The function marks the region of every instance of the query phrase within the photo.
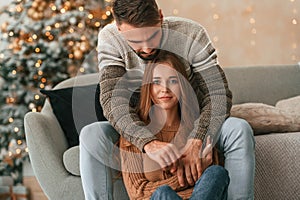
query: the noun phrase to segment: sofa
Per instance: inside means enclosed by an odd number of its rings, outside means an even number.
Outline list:
[[[62,129],[52,110],[49,100],[46,100],[41,112],[31,112],[26,114],[25,119],[25,129],[30,158],[33,170],[38,181],[48,198],[58,200],[64,199],[69,200],[79,200],[84,199],[80,176],[79,165],[79,148],[76,146],[69,148],[66,138]],[[300,132],[270,133],[255,135],[256,147],[255,199],[262,200],[300,199]],[[300,95],[300,65],[277,65],[275,66],[244,66],[228,67],[224,68],[233,96],[233,103],[236,105],[247,103],[262,103],[270,105],[274,105],[280,100]],[[98,82],[98,74],[94,74],[82,75],[75,78],[71,78],[60,83],[54,89],[90,84]],[[114,195],[115,199],[124,199],[120,190],[119,180],[114,182]]]

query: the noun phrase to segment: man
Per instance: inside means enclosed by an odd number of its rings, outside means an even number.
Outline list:
[[[100,31],[98,41],[98,54],[100,74],[100,100],[105,115],[109,122],[99,122],[86,126],[80,134],[80,165],[83,187],[86,199],[113,199],[112,169],[118,169],[118,164],[111,156],[114,151],[114,143],[118,141],[119,134],[139,148],[162,167],[169,167],[172,173],[177,173],[179,184],[183,187],[195,184],[205,169],[211,164],[211,160],[203,154],[199,156],[208,135],[212,137],[213,141],[224,156],[225,160],[225,168],[229,171],[230,181],[228,192],[228,199],[253,199],[253,184],[255,167],[254,148],[254,140],[251,128],[248,123],[243,120],[235,118],[228,118],[232,104],[231,100],[232,96],[224,73],[218,64],[215,50],[204,28],[195,22],[186,19],[175,17],[164,17],[154,0],[115,0],[112,5],[112,9],[115,23],[107,26]],[[177,54],[187,61],[190,67],[186,69],[189,75],[190,82],[195,91],[199,102],[199,106],[200,112],[199,117],[195,122],[195,128],[190,134],[184,150],[180,150],[174,145],[158,141],[145,124],[141,122],[135,110],[134,99],[138,98],[138,89],[146,63],[159,53],[159,49],[167,50]]]

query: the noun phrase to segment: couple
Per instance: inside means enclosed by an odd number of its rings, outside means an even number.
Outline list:
[[[195,190],[210,171],[220,167],[209,167],[212,163],[210,155],[200,159],[199,154],[204,148],[202,144],[210,144],[217,147],[224,160],[224,165],[231,181],[228,187],[228,199],[253,199],[253,185],[255,164],[254,153],[254,139],[249,124],[243,120],[229,117],[232,97],[223,71],[217,63],[216,53],[204,28],[191,20],[175,17],[168,17],[164,18],[161,11],[154,0],[115,0],[112,5],[112,10],[116,23],[108,25],[99,33],[98,52],[100,75],[100,100],[105,115],[109,122],[99,122],[86,126],[80,133],[80,167],[84,192],[86,199],[112,199],[113,184],[112,177],[115,169],[121,170],[111,154],[114,148],[114,143],[120,139],[122,152],[123,167],[127,167],[123,153],[126,149],[122,141],[127,141],[131,148],[147,155],[143,162],[157,163],[169,177],[177,178],[180,189],[172,188],[177,191],[194,186]],[[190,109],[179,114],[181,118],[185,114],[192,114],[194,109],[200,111],[193,122],[193,128],[185,139],[187,140],[182,151],[177,141],[186,141],[175,138],[173,144],[167,143],[160,132],[164,132],[166,127],[160,127],[157,133],[150,129],[155,127],[152,122],[144,121],[138,112],[137,105],[140,95],[136,90],[141,83],[144,71],[148,68],[148,64],[159,55],[159,49],[179,55],[182,59],[189,82],[197,99],[197,106],[184,106],[184,100],[179,110],[186,108]],[[186,125],[191,122],[181,120],[178,133],[183,133],[181,125]],[[145,178],[148,172],[156,174],[157,166],[144,172]],[[130,170],[125,170],[124,179],[130,175]],[[124,182],[130,194],[128,179]],[[166,190],[167,185],[154,191]],[[152,198],[158,193],[154,192]],[[211,137],[211,141],[206,139]]]

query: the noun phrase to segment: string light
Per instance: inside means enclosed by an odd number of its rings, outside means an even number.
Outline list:
[[[41,65],[38,61],[35,65],[36,68],[39,68]]]
[[[174,15],[178,15],[179,12],[178,9],[173,9],[173,13]]]
[[[100,27],[101,23],[99,22],[95,22],[95,27]]]
[[[15,133],[19,132],[20,129],[18,127],[14,127],[14,131]]]
[[[36,47],[38,48],[35,48],[35,52],[38,53],[41,51],[40,48]]]
[[[52,11],[56,11],[57,9],[58,8],[54,5],[51,6]]]
[[[63,8],[59,11],[63,14],[67,11],[65,10],[67,9]]]
[[[217,30],[216,32],[217,28],[215,27],[218,25],[215,25],[217,20],[220,20],[220,16],[217,11],[217,9],[216,11],[217,6],[215,2],[213,2],[210,4],[212,11],[212,17],[211,15],[212,19],[216,22],[211,23],[214,25],[212,29],[213,36],[212,41],[215,43],[219,42],[219,38],[217,34],[216,35]]]
[[[46,78],[42,78],[41,81],[42,83],[46,83],[47,81],[47,79]]]
[[[89,14],[88,17],[89,19],[93,19],[94,18],[93,14]]]
[[[77,9],[82,12],[83,10],[84,12],[84,8],[85,7],[81,6]]]
[[[17,148],[19,149],[16,149],[16,154],[20,154],[21,153],[21,149]]]
[[[33,34],[32,37],[35,41],[37,39],[37,35],[35,34]]]
[[[34,97],[35,100],[39,100],[40,98],[40,96],[36,94]]]
[[[293,27],[292,36],[293,41],[291,45],[292,52],[291,59],[294,62],[298,60],[299,62],[299,56],[298,58],[299,53],[297,49],[298,48],[297,43],[297,41],[295,31],[294,26],[295,28],[297,24],[298,26],[297,16],[295,16],[299,13],[298,12],[296,8],[293,8],[292,10],[293,16],[291,20],[291,23]],[[290,0],[290,2],[294,5],[295,0]]]
[[[83,28],[83,23],[78,23],[78,28]]]
[[[46,30],[49,31],[52,29],[51,26],[46,26]]]
[[[11,116],[8,120],[11,124],[14,120]]]

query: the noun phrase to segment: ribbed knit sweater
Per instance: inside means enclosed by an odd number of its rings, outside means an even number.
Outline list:
[[[163,35],[160,48],[166,50],[170,51],[179,55],[188,62],[186,70],[188,74],[190,83],[193,88],[198,99],[199,105],[190,105],[193,106],[199,106],[200,114],[198,119],[194,124],[194,130],[190,133],[189,138],[204,139],[205,135],[210,134],[214,138],[224,120],[228,117],[232,104],[231,100],[232,96],[225,76],[223,71],[217,63],[217,55],[207,34],[204,28],[194,21],[176,17],[165,17],[162,26]],[[106,26],[99,32],[97,49],[98,53],[100,76],[100,100],[105,116],[116,130],[127,140],[142,150],[145,144],[153,140],[157,139],[139,118],[136,112],[136,103],[139,96],[138,89],[141,85],[142,76],[147,62],[139,57],[132,49],[120,34],[115,24],[111,24]]]
[[[124,183],[130,199],[135,200],[148,200],[155,190],[160,186],[165,185],[169,185],[173,189],[184,199],[188,199],[191,195],[193,191],[193,187],[185,188],[180,187],[176,173],[173,176],[172,174],[162,170],[156,162],[152,160],[144,154],[136,147],[130,143],[125,139],[121,136],[120,143],[121,154],[122,170],[122,175]],[[164,127],[159,133],[155,135],[160,141],[169,142],[173,140],[176,133],[178,129],[178,126],[171,127]],[[183,136],[172,142],[174,142],[178,148],[184,147],[185,141]]]

